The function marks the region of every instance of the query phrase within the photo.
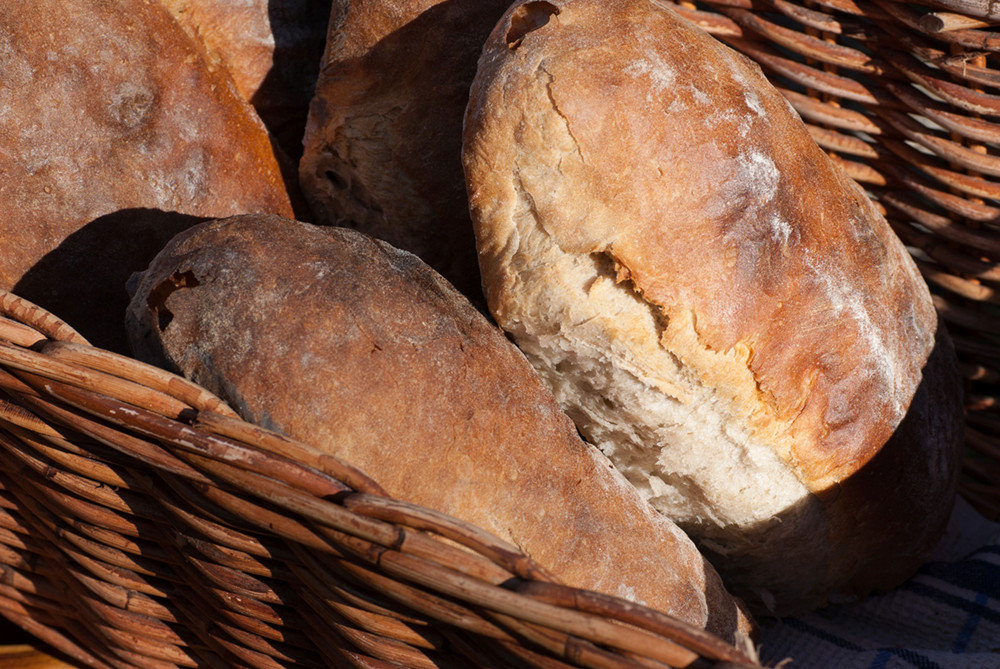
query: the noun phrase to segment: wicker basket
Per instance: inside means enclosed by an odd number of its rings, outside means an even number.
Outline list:
[[[756,62],[804,119],[814,139],[870,193],[917,261],[953,337],[967,383],[967,454],[960,492],[989,519],[1000,519],[1000,256],[1000,28],[1000,10],[986,0],[935,0],[931,5],[885,0],[709,0],[695,4],[683,2],[675,6],[683,15]]]
[[[92,347],[56,317],[11,294],[0,294],[0,613],[81,665],[100,667],[530,667],[641,667],[752,666],[750,658],[714,637],[657,612],[611,598],[558,585],[525,555],[469,524],[387,497],[374,480],[316,450],[242,421],[217,398],[190,382],[139,362]]]
[[[100,667],[267,667],[300,666],[419,667],[634,667],[751,665],[738,650],[652,610],[558,585],[521,553],[464,523],[390,499],[372,479],[314,450],[241,421],[220,401],[183,379],[93,347],[53,316],[7,293],[0,297],[0,613],[80,665]],[[932,7],[886,0],[711,0],[676,5],[681,13],[758,63],[804,118],[814,137],[874,197],[917,260],[954,337],[967,381],[967,453],[962,494],[990,518],[1000,518],[1000,229],[1000,32],[991,30],[1000,16],[985,0],[942,0]]]

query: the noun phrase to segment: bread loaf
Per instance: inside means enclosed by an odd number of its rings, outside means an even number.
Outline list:
[[[646,0],[521,0],[507,12],[485,45],[466,116],[464,162],[489,309],[522,348],[586,438],[599,446],[646,499],[692,534],[731,588],[761,613],[787,614],[896,585],[911,573],[940,535],[954,499],[962,421],[961,393],[953,351],[913,261],[866,196],[811,140],[799,118],[754,66],[678,16],[663,3]]]
[[[300,172],[302,188],[317,222],[350,226],[418,255],[470,298],[481,302],[481,286],[461,163],[461,127],[469,90],[483,42],[510,0],[336,0],[332,14],[323,65],[311,105]]]
[[[0,156],[0,285],[59,315],[97,346],[123,352],[126,348],[123,324],[127,295],[123,286],[131,273],[146,266],[156,252],[178,231],[204,218],[251,212],[294,213],[269,138],[258,117],[227,81],[211,73],[198,48],[157,1],[0,0]]]
[[[177,236],[138,278],[128,313],[128,327],[137,357],[179,372],[223,397],[246,419],[310,443],[358,467],[377,480],[390,495],[464,519],[516,545],[566,583],[642,602],[736,642],[750,627],[712,569],[675,525],[655,512],[616,473],[597,450],[585,444],[518,350],[453,288],[415,256],[348,229],[295,224],[276,217],[255,216],[204,223]]]
[[[327,24],[332,4],[331,0],[244,0],[240,2],[229,0],[161,0],[190,35],[204,43],[211,63],[226,70],[231,76],[240,94],[251,103],[284,152],[297,164],[302,152],[302,142],[309,103],[313,95],[325,42]]]

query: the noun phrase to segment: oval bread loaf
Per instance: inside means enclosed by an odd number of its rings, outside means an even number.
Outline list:
[[[644,603],[736,643],[751,625],[692,543],[674,524],[651,509],[594,448],[584,443],[519,351],[463,297],[418,258],[353,230],[300,224],[264,216],[240,217],[202,224],[177,236],[138,278],[129,311],[128,329],[137,357],[176,370],[226,399],[244,418],[310,443],[367,472],[391,495],[470,522],[514,544],[565,583]]]
[[[0,285],[59,315],[97,346],[124,352],[126,345],[122,324],[127,298],[124,285],[131,273],[143,268],[175,233],[199,220],[250,212],[265,212],[293,216],[293,208],[270,138],[252,108],[235,92],[230,81],[210,71],[200,49],[156,0],[31,0],[0,0],[0,195]]]
[[[733,590],[760,612],[787,614],[894,585],[910,574],[940,535],[954,500],[962,422],[961,392],[953,353],[915,264],[866,196],[812,141],[797,115],[754,66],[657,2],[648,0],[517,1],[502,19],[485,46],[466,117],[464,163],[489,309],[528,356],[587,439],[598,445],[646,498],[695,537]]]

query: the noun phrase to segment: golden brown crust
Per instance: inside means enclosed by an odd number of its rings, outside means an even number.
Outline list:
[[[509,3],[505,0],[418,0],[338,0],[334,5],[327,46],[306,133],[300,180],[318,222],[351,226],[418,255],[472,299],[480,300],[480,281],[460,159],[462,119],[482,42]]]
[[[576,146],[561,159],[558,173],[519,171],[547,232],[566,253],[607,253],[626,273],[636,290],[667,319],[688,308],[697,311],[697,338],[711,351],[728,351],[745,346],[756,389],[751,399],[764,405],[763,421],[784,421],[795,435],[788,457],[817,491],[848,475],[873,455],[899,422],[920,378],[920,367],[932,347],[935,313],[914,267],[886,224],[871,225],[878,218],[864,194],[820,151],[784,101],[757,70],[741,63],[720,44],[682,25],[675,16],[646,2],[618,2],[607,6],[581,2],[550,20],[595,26],[591,29],[539,30],[513,51],[494,36],[485,59],[502,63],[496,72],[484,72],[473,106],[471,138],[477,164],[532,165],[514,154],[552,144],[539,117],[549,114],[568,124]],[[617,39],[607,34],[606,24],[631,25],[642,20],[647,25],[635,40]],[[642,122],[654,114],[649,91],[669,85],[669,96],[654,100],[670,114],[662,123]],[[493,196],[485,179],[473,182],[473,204]],[[697,66],[662,60],[685,49]],[[488,137],[490,122],[508,131],[508,137]],[[852,266],[869,268],[865,273],[841,275]],[[655,57],[646,54],[651,36],[655,36]],[[543,81],[542,85],[518,87],[517,81]],[[853,291],[870,296],[855,305]],[[696,81],[712,81],[712,88],[698,89]],[[859,318],[843,317],[854,308]]]
[[[254,211],[291,214],[290,202],[267,135],[258,118],[227,82],[209,72],[197,48],[158,2],[39,0],[31,3],[4,1],[0,10],[0,52],[4,73],[0,116],[5,127],[0,151],[5,157],[0,180],[0,206],[4,211],[0,284],[57,313],[99,346],[124,351],[123,316],[127,296],[123,286],[130,273],[143,267],[172,235],[202,218]]]
[[[190,35],[203,43],[213,66],[224,68],[232,78],[239,93],[252,104],[283,150],[296,164],[302,152],[302,142],[309,103],[313,95],[326,37],[326,29],[332,2],[328,0],[255,0],[236,3],[229,0],[161,0]]]
[[[707,532],[731,575],[746,557],[775,569],[767,589],[792,606],[812,605],[843,583],[868,581],[862,572],[875,556],[916,555],[927,549],[930,536],[905,525],[921,521],[940,529],[954,493],[960,391],[950,346],[935,337],[939,324],[926,288],[907,252],[863,193],[812,141],[798,117],[755,66],[681,19],[664,4],[646,0],[525,0],[512,5],[485,45],[466,115],[464,161],[489,308],[566,399],[565,407],[609,450],[640,452],[649,434],[681,434],[684,426],[632,423],[640,399],[622,400],[622,380],[642,385],[646,405],[666,396],[685,410],[714,441],[746,449],[747,467],[712,475],[746,499],[716,516],[689,519],[690,532]],[[929,438],[898,437],[894,443],[914,461],[892,455],[905,486],[890,492],[865,472],[910,410],[908,421],[926,421],[927,406],[910,407],[920,383],[949,389],[938,431]],[[674,459],[677,442],[652,440],[648,456],[630,454],[629,468],[642,469],[641,457],[660,468],[648,495],[665,499],[712,492],[696,481],[715,454],[686,469]],[[763,512],[771,492],[747,476],[745,484],[731,482],[763,461],[795,479],[777,486],[796,506]],[[782,583],[780,561],[785,550],[797,550],[802,571],[822,572],[810,593],[809,575]],[[590,392],[618,394],[619,412],[592,406]],[[901,559],[881,585],[898,581],[913,563]],[[932,352],[945,360],[929,378],[921,373]],[[560,368],[585,368],[589,377],[569,381]],[[614,284],[618,296],[586,311],[580,303],[597,303]],[[889,507],[903,514],[890,528],[881,524]],[[600,376],[612,366],[618,376],[602,390]],[[855,537],[848,518],[867,528]],[[764,515],[749,519],[755,503]],[[640,471],[629,479],[646,486]]]
[[[592,447],[585,445],[517,349],[452,287],[417,258],[349,229],[293,225],[274,217],[239,217],[195,227],[176,238],[144,273],[129,310],[129,331],[138,356],[177,370],[227,399],[244,417],[326,449],[373,476],[391,495],[465,519],[519,546],[566,583],[641,601],[730,639],[746,623],[716,575],[677,527],[651,510]]]

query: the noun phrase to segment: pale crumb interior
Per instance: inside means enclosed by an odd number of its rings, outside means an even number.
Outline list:
[[[502,322],[578,426],[582,435],[600,448],[631,483],[658,510],[710,544],[713,551],[723,554],[746,551],[755,534],[744,530],[773,524],[791,509],[810,506],[803,503],[811,494],[771,447],[754,438],[742,417],[747,413],[722,391],[703,383],[700,372],[681,363],[684,354],[664,349],[660,340],[666,324],[657,310],[634,292],[628,282],[619,283],[601,255],[563,253],[540,226],[525,198],[513,217],[518,224],[507,244],[511,298],[504,303]]]

